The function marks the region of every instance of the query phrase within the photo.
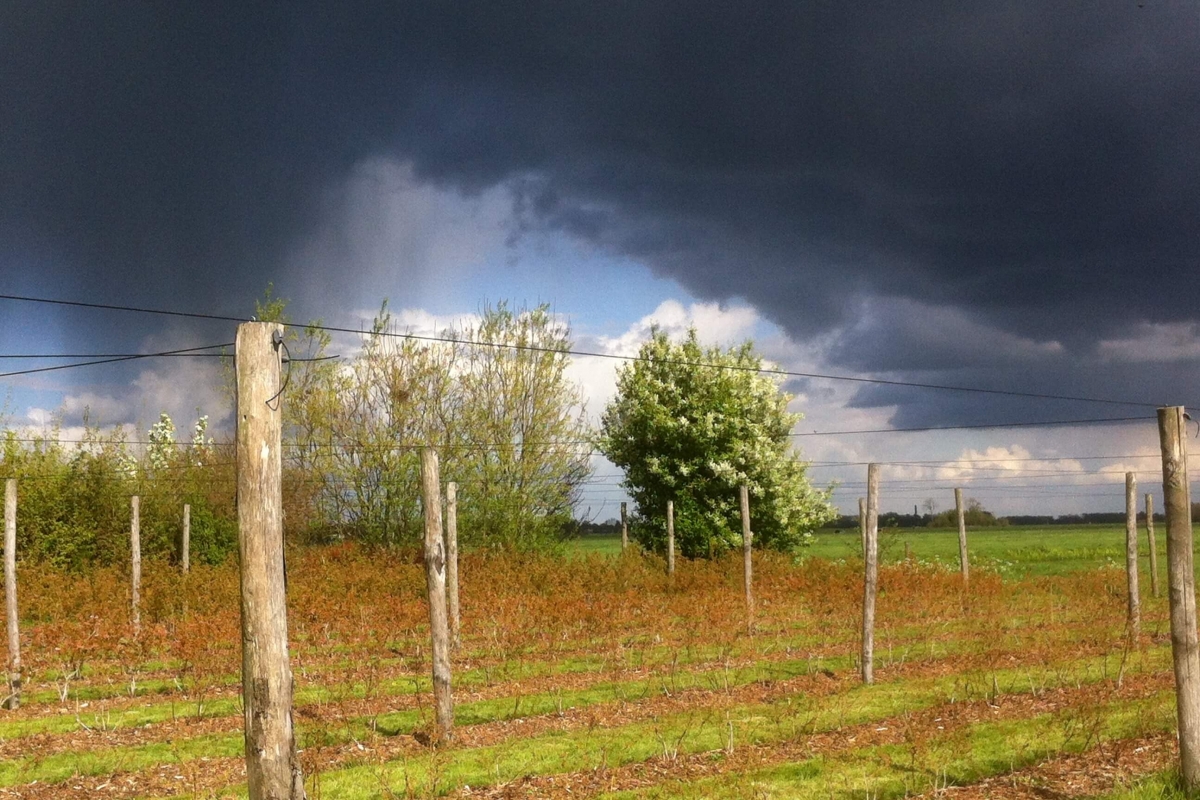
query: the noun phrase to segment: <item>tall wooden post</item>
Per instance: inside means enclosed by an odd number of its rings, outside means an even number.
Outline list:
[[[282,527],[280,366],[283,326],[274,323],[250,322],[238,325],[235,347],[237,404],[236,435],[237,506],[241,586],[242,674],[247,775],[250,800],[301,800],[305,795],[293,724],[293,682],[288,649],[286,586]]]
[[[132,496],[131,502],[130,544],[131,550],[131,620],[135,635],[140,634],[140,595],[141,573],[140,520],[140,496]]]
[[[1193,559],[1193,538],[1186,444],[1186,418],[1183,406],[1161,408],[1157,411],[1163,466],[1163,487],[1167,534],[1168,585],[1173,663],[1176,683],[1178,730],[1181,770],[1185,792],[1200,790],[1200,641],[1198,637]]]
[[[873,683],[873,640],[877,586],[879,464],[873,463],[868,465],[868,494],[866,502],[866,540],[864,564],[863,626],[862,637],[861,672],[863,682],[867,684]]]
[[[865,559],[867,536],[867,522],[866,499],[861,497],[858,499],[859,513],[859,521],[861,545],[861,551]]]
[[[17,483],[15,479],[7,479],[5,486],[4,570],[5,582],[6,620],[9,657],[9,694],[4,703],[4,708],[15,709],[20,707],[21,693],[21,665],[16,565],[16,537]]]
[[[1140,598],[1138,574],[1138,547],[1136,479],[1134,472],[1126,472],[1126,556],[1128,601],[1127,614],[1127,622],[1130,636],[1136,639],[1140,633]]]
[[[963,493],[961,488],[954,488],[957,518],[959,545],[960,570],[964,584],[969,583],[969,564],[965,518],[965,512],[963,500]]]
[[[1145,493],[1145,508],[1152,591],[1152,595],[1157,598],[1160,594],[1156,541],[1154,526],[1154,510],[1153,497],[1152,493]]]
[[[628,546],[627,502],[621,502],[620,507],[621,533],[621,551],[625,552]]]
[[[446,555],[443,539],[441,511],[439,465],[437,452],[430,448],[422,448],[421,455],[422,500],[424,512],[424,557],[431,630],[433,687],[435,706],[435,742],[449,742],[453,735],[453,704],[451,690],[450,646],[446,599]]]
[[[184,575],[188,574],[190,570],[190,504],[184,504],[183,509],[183,516],[180,560],[181,570]]]
[[[674,530],[674,512],[673,501],[667,501],[667,570],[669,576],[673,576],[675,571],[675,553]]]
[[[448,481],[446,488],[446,518],[445,522],[447,599],[451,642],[452,649],[457,649],[460,645],[460,636],[461,626],[459,598],[457,525],[457,483]]]
[[[752,584],[752,546],[753,534],[751,528],[748,486],[742,485],[739,489],[740,508],[743,538],[743,565],[745,597],[747,612],[748,625],[752,630],[754,615],[754,602]]]

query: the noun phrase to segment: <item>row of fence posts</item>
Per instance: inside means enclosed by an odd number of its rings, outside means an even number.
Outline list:
[[[1177,692],[1177,715],[1181,773],[1186,792],[1200,790],[1200,641],[1197,624],[1190,489],[1184,424],[1188,419],[1183,407],[1166,407],[1158,409],[1158,418],[1167,537],[1168,587],[1173,668]],[[861,677],[864,683],[873,683],[873,648],[875,605],[878,581],[878,522],[879,464],[868,464],[867,496],[859,501],[864,570],[861,651]],[[1134,644],[1140,633],[1140,608],[1138,575],[1137,487],[1135,473],[1126,473],[1126,527],[1127,633]],[[1153,596],[1159,595],[1153,500],[1146,493],[1145,506]],[[967,543],[961,489],[956,489],[961,573],[965,587],[969,577]]]
[[[864,585],[862,652],[862,680],[867,683],[872,682],[872,652],[875,598],[877,591],[878,549],[878,465],[872,463],[868,468],[868,498],[859,498],[860,528],[865,568]],[[1126,551],[1127,599],[1127,627],[1129,635],[1135,639],[1140,635],[1139,546],[1136,474],[1132,472],[1126,472]],[[1144,496],[1152,592],[1155,597],[1159,597],[1159,582],[1154,521],[1153,496],[1148,493]],[[960,571],[965,586],[969,581],[969,562],[962,489],[955,488],[959,550]],[[906,541],[906,561],[910,554]]]
[[[21,664],[16,559],[17,480],[9,477],[5,482],[4,573],[7,635],[9,654],[9,693],[0,704],[5,709],[18,709],[21,701]],[[141,579],[142,573],[140,535],[140,496],[132,496],[131,501],[130,532],[130,620],[135,636],[140,634]],[[190,568],[190,505],[184,503],[180,560],[181,571],[186,577]]]
[[[235,347],[237,398],[236,456],[243,651],[242,678],[248,788],[250,800],[299,800],[305,796],[293,720],[293,681],[288,650],[282,518],[281,413],[279,403],[282,325],[251,322],[239,325]],[[1184,408],[1169,407],[1158,410],[1166,523],[1171,636],[1182,776],[1186,789],[1200,788],[1200,641],[1197,636],[1190,493],[1187,473]],[[447,484],[444,527],[437,453],[428,447],[421,454],[425,566],[431,629],[436,741],[450,741],[453,729],[450,653],[460,642],[457,549],[456,485]],[[864,560],[861,672],[863,683],[873,683],[874,618],[878,578],[879,464],[868,464],[867,498],[860,499],[860,528]],[[14,709],[20,703],[21,667],[16,588],[16,480],[8,479],[5,488],[4,563],[10,694],[4,705]],[[1140,626],[1137,580],[1136,484],[1132,474],[1126,476],[1129,634],[1136,639]],[[744,588],[749,625],[753,627],[752,552],[748,491],[743,485],[739,494],[744,550]],[[131,510],[132,619],[135,630],[140,624],[140,501],[134,497]],[[956,488],[961,575],[966,586],[969,573],[962,491]],[[1157,573],[1151,497],[1145,496],[1153,590],[1157,596]],[[667,501],[667,573],[673,577],[675,570],[673,502]],[[181,569],[188,571],[189,510],[185,505]],[[621,505],[622,551],[629,546],[625,503]]]

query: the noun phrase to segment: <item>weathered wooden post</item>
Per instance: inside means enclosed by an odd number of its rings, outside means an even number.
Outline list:
[[[282,524],[282,486],[280,382],[282,326],[274,323],[250,322],[238,325],[235,346],[237,406],[236,429],[237,508],[241,587],[242,677],[245,752],[250,800],[300,800],[305,797],[301,766],[297,752],[293,719],[293,678],[289,661],[285,572]]]
[[[1128,601],[1127,622],[1130,636],[1135,639],[1140,635],[1140,598],[1138,574],[1138,546],[1136,480],[1135,473],[1126,472],[1126,556]]]
[[[443,538],[441,511],[439,466],[437,452],[427,447],[421,450],[422,503],[424,511],[424,558],[431,629],[433,691],[435,704],[435,731],[433,739],[435,743],[449,742],[453,735],[453,703],[451,689],[450,647],[446,597],[446,555]]]
[[[873,638],[877,585],[879,464],[871,463],[868,467],[868,494],[866,502],[866,527],[864,567],[863,625],[862,638],[861,671],[862,679],[865,684],[873,684]]]
[[[183,516],[180,560],[181,570],[184,575],[188,574],[190,570],[190,504],[184,504],[183,509]]]
[[[859,511],[859,520],[861,547],[861,551],[865,559],[867,536],[867,522],[866,499],[861,497],[858,499]]]
[[[673,501],[667,501],[667,568],[668,576],[673,576],[675,571],[674,515]]]
[[[620,507],[621,533],[621,550],[623,554],[626,551],[628,546],[627,502],[621,502]]]
[[[457,483],[448,481],[446,488],[446,518],[445,522],[447,599],[451,641],[452,648],[457,650],[460,645],[460,635],[461,625],[459,599],[458,567],[457,516]]]
[[[1152,595],[1157,598],[1160,594],[1156,541],[1154,526],[1154,512],[1153,497],[1151,493],[1145,493],[1145,507],[1151,578],[1152,590]]]
[[[745,599],[747,610],[748,628],[753,629],[754,609],[754,603],[752,585],[752,544],[753,534],[751,528],[748,486],[742,485],[739,490],[739,496],[743,538],[743,564]]]
[[[4,570],[5,584],[7,636],[9,655],[9,695],[4,702],[4,708],[15,710],[20,707],[22,685],[16,565],[16,525],[17,503],[17,483],[15,479],[7,479],[5,486]]]
[[[1186,444],[1186,417],[1183,406],[1159,408],[1157,412],[1163,465],[1163,491],[1167,533],[1168,585],[1173,663],[1176,683],[1178,730],[1181,771],[1185,792],[1191,793],[1200,788],[1200,642],[1198,638],[1193,557],[1193,538]]]
[[[140,595],[141,573],[140,522],[140,496],[132,496],[131,502],[130,544],[131,550],[131,619],[135,636],[140,633]]]
[[[969,566],[966,529],[965,522],[965,512],[963,500],[963,493],[961,488],[955,488],[955,498],[957,518],[959,545],[960,569],[964,585],[969,583]]]

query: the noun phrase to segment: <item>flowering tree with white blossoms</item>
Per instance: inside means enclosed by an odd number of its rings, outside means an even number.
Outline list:
[[[779,377],[761,372],[763,363],[750,342],[727,350],[701,347],[693,328],[680,344],[672,343],[665,333],[657,329],[639,351],[639,358],[618,370],[617,393],[604,412],[598,447],[604,455],[626,473],[623,484],[638,507],[631,533],[645,548],[660,552],[665,549],[665,510],[668,499],[675,503],[676,544],[683,556],[712,556],[742,545],[738,486],[748,485],[755,546],[787,551],[812,542],[812,531],[837,515],[830,501],[830,490],[814,490],[806,477],[806,465],[792,448],[789,434],[801,415],[786,410],[792,397],[781,391]]]
[[[174,458],[176,445],[175,438],[175,426],[169,415],[165,412],[161,412],[159,420],[148,431],[149,443],[147,449],[147,459],[150,469],[156,473],[169,468]]]

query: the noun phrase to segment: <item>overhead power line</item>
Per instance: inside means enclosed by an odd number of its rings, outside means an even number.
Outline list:
[[[788,435],[795,437],[898,433],[962,430],[977,430],[1007,428],[1071,426],[1095,424],[1145,422],[1154,421],[1152,417],[1114,417],[1085,419],[1024,422],[994,423],[963,425],[868,429],[828,431],[794,432]]]
[[[313,452],[340,449],[350,452],[412,450],[427,447],[456,450],[493,450],[559,446],[592,446],[594,442],[587,440],[550,440],[546,441],[443,444],[430,443],[420,444],[402,444],[362,445],[327,442],[311,443],[286,442],[282,445],[288,449]],[[1051,422],[1010,423],[902,429],[881,429],[866,431],[843,431],[792,433],[791,437],[822,435],[848,435],[856,433],[899,433],[934,430],[965,430],[1051,426],[1071,426],[1115,422],[1147,421],[1151,418],[1130,417],[1126,418],[1063,420]],[[874,463],[917,466],[917,462],[862,462],[818,462],[811,465],[816,467],[859,466]],[[31,443],[53,441],[62,444],[80,444],[93,442],[86,439],[51,439],[47,437],[16,437],[15,441]],[[152,443],[142,440],[121,440],[124,445],[147,445]],[[600,450],[590,449],[589,455],[603,454]],[[214,446],[232,446],[232,443],[214,443]],[[1057,457],[1043,460],[1063,460],[1071,457]],[[945,464],[952,467],[948,462],[929,462],[935,464]],[[189,442],[176,442],[181,446],[187,446]],[[1089,458],[1110,458],[1094,456]]]
[[[883,460],[843,461],[824,460],[807,462],[810,468],[829,468],[847,466],[864,466],[874,463],[890,466],[925,466],[957,468],[964,464],[1023,462],[1043,462],[1101,460],[1156,459],[1160,458],[1160,454],[1128,454],[1124,455],[1066,455],[1039,457],[958,458],[953,459],[887,461]]]
[[[1158,408],[1160,403],[1000,389],[940,384],[795,371],[745,365],[728,365],[670,359],[654,359],[664,363],[752,372],[782,376],[923,389],[1114,405]],[[467,341],[452,337],[378,331],[377,335],[424,341],[451,343],[473,346],[629,361],[651,360],[642,357],[516,343]],[[240,323],[247,320],[231,316],[131,306],[73,301],[0,293],[0,300],[5,300],[104,310]],[[281,323],[294,328],[363,335],[368,333],[360,328],[314,324]]]
[[[86,361],[20,370],[0,373],[0,378],[3,378],[84,367],[151,358],[196,354],[199,351],[231,347],[233,343],[218,344],[153,353],[123,355],[107,357]]]
[[[134,353],[95,353],[71,354],[65,353],[43,354],[26,354],[0,354],[0,360],[45,360],[71,358],[77,359],[136,358],[150,357],[154,354]],[[204,352],[196,352],[194,353],[162,353],[153,356],[157,357],[228,357],[229,354]]]

